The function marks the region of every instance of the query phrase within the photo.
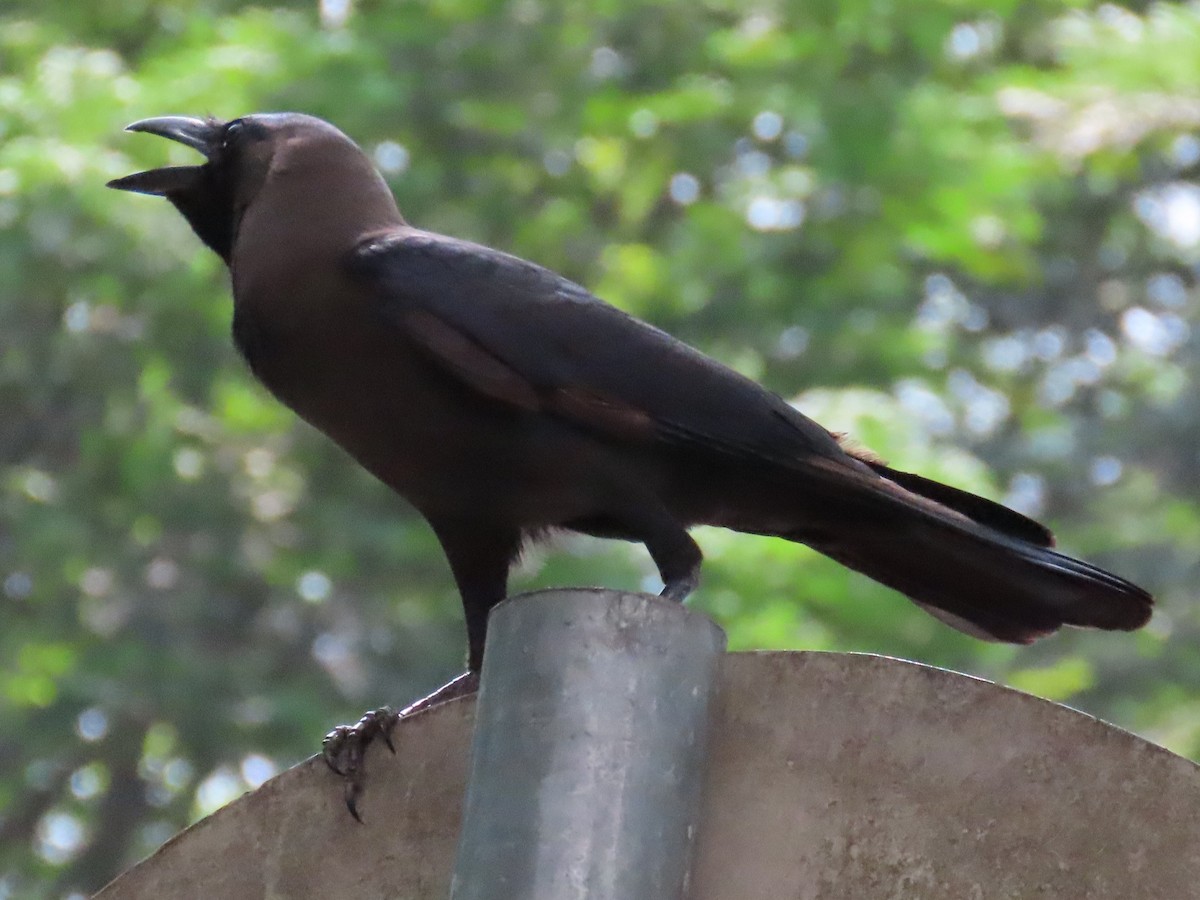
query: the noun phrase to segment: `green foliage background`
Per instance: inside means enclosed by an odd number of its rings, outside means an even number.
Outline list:
[[[1190,756],[1200,756],[1200,622],[1191,589],[1200,567],[1200,402],[1194,389],[1200,292],[1200,6],[1162,3],[705,0],[310,2],[247,7],[224,0],[39,2],[0,11],[0,898],[61,897],[92,890],[194,818],[314,751],[325,730],[370,706],[411,699],[459,670],[463,645],[457,599],[433,538],[411,512],[255,386],[229,345],[227,275],[166,203],[105,191],[106,179],[190,155],[186,149],[119,130],[140,116],[298,109],[331,119],[376,156],[411,222],[498,246],[555,268],[748,373],[893,462],[999,498],[1052,522],[1064,547],[1152,587],[1161,609],[1139,635],[1064,634],[1026,649],[980,644],[948,630],[888,591],[794,545],[705,530],[706,580],[695,601],[727,626],[732,646],[884,652],[973,673],[1086,709]],[[641,549],[567,539],[528,556],[515,587],[566,584],[655,587]]]

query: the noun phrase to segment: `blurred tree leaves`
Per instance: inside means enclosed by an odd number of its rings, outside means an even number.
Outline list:
[[[1200,238],[1200,13],[1195,5],[1052,2],[656,3],[548,4],[538,0],[244,5],[218,0],[81,4],[50,0],[0,11],[0,761],[0,897],[58,897],[91,890],[194,818],[315,750],[323,731],[370,706],[412,698],[457,671],[462,647],[457,599],[433,538],[411,513],[253,384],[229,347],[226,274],[167,204],[105,191],[106,179],[192,155],[186,149],[119,133],[138,116],[299,109],[333,120],[373,154],[412,222],[516,251],[559,270],[738,367],[897,464],[983,492],[1051,520],[1065,546],[1145,583],[1162,599],[1154,624],[1138,636],[1066,634],[1027,649],[981,644],[950,631],[895,596],[799,546],[701,529],[709,564],[696,603],[718,615],[736,646],[881,651],[979,674],[1101,714],[1191,756],[1200,756],[1200,626],[1189,589],[1200,569],[1200,403],[1194,391]],[[652,568],[639,549],[564,537],[529,552],[514,586],[585,583],[655,588]]]

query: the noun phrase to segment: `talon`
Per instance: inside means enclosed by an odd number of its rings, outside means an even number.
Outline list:
[[[339,775],[347,774],[343,767],[339,764],[339,760],[345,749],[347,740],[354,732],[354,726],[339,725],[326,734],[322,742],[322,757],[329,768],[335,773]]]
[[[350,779],[346,779],[344,791],[344,801],[348,811],[355,820],[360,824],[365,824],[358,810],[357,806],[358,800],[362,793],[363,788],[360,782]]]

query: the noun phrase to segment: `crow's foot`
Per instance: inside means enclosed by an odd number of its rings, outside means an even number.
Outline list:
[[[341,725],[336,727],[325,736],[322,745],[322,756],[330,769],[343,778],[345,803],[350,813],[357,821],[363,822],[356,806],[364,788],[366,771],[364,765],[366,750],[373,741],[381,739],[393,754],[395,749],[391,739],[391,732],[400,717],[390,706],[367,712],[355,725]]]
[[[398,712],[387,706],[368,712],[355,724],[337,726],[324,737],[321,754],[329,768],[343,779],[345,803],[350,814],[359,822],[363,821],[358,810],[358,802],[364,790],[366,779],[365,758],[368,747],[376,740],[382,740],[391,752],[396,752],[391,736],[392,731],[400,720],[447,701],[476,692],[478,688],[478,672],[467,671],[432,693]]]

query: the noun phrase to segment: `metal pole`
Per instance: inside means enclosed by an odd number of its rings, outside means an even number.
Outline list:
[[[688,868],[703,778],[709,710],[725,635],[711,620],[672,601],[647,595],[598,590],[553,590],[516,597],[496,607],[491,615],[476,716],[470,776],[451,892],[453,900],[670,900],[686,896]]]

